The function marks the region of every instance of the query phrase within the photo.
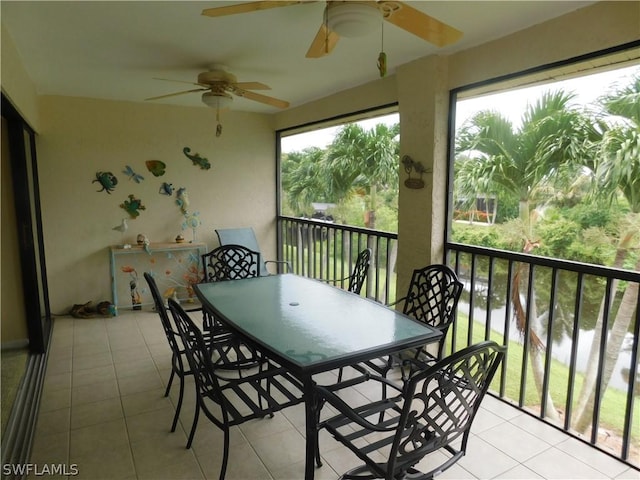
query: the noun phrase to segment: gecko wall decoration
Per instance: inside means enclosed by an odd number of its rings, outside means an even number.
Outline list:
[[[183,147],[183,153],[192,161],[194,166],[200,166],[201,169],[206,170],[210,169],[211,166],[207,158],[202,157],[199,153],[190,154],[191,149],[188,147]]]

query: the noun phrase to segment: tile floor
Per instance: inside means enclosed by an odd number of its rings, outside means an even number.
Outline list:
[[[78,319],[63,317],[56,318],[31,461],[36,464],[76,464],[79,478],[108,479],[218,479],[222,434],[205,418],[201,418],[192,450],[185,450],[186,434],[192,418],[194,395],[187,396],[177,431],[170,434],[169,428],[173,416],[176,388],[167,399],[163,395],[170,370],[170,352],[156,313],[144,312],[123,312],[118,318]],[[485,479],[589,479],[593,478],[640,479],[639,472],[491,397],[486,397],[472,429],[467,455],[438,478]],[[278,413],[274,418],[252,421],[233,429],[231,454],[226,478],[242,480],[255,479],[302,480],[304,469],[304,407],[300,405]],[[320,440],[324,466],[316,470],[316,479],[332,480],[359,463],[351,453],[326,434]]]

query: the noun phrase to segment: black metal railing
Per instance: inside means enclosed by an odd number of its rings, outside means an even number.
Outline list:
[[[458,306],[457,318],[448,332],[446,350],[451,353],[484,339],[492,339],[508,346],[507,354],[492,388],[498,397],[558,428],[637,468],[640,464],[640,385],[638,367],[640,316],[640,272],[586,264],[448,242],[446,249],[448,262],[466,286]],[[292,265],[294,273],[323,280],[347,278],[352,269],[358,252],[367,246],[374,251],[373,260],[363,295],[384,303],[390,303],[396,299],[396,274],[397,234],[293,217],[279,217],[279,256]]]
[[[458,314],[448,341],[449,351],[456,351],[481,339],[492,338],[508,346],[508,354],[504,361],[497,389],[500,397],[516,403],[518,407],[632,465],[640,466],[640,413],[638,369],[638,347],[640,323],[640,300],[638,295],[640,272],[593,265],[453,243],[447,245],[449,262],[466,286],[458,307]]]
[[[352,270],[359,252],[367,247],[372,249],[372,260],[366,283],[361,294],[386,304],[395,299],[395,288],[396,282],[395,263],[397,255],[397,234],[369,229],[337,224],[319,220],[280,216],[278,221],[279,225],[279,259],[289,262],[294,273],[317,279],[337,281],[338,286],[346,287],[348,283],[347,279]]]

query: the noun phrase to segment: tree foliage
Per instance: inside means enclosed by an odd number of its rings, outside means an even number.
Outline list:
[[[365,210],[378,212],[387,227],[398,222],[389,219],[389,211],[397,211],[398,174],[399,160],[398,123],[390,126],[380,123],[368,131],[356,122],[342,126],[327,149],[312,148],[306,149],[301,152],[291,152],[283,157],[282,168],[282,186],[289,206],[295,213],[308,215],[313,212],[312,202],[321,202],[337,204],[332,213],[339,216],[341,221],[349,220],[352,224],[361,225]],[[353,208],[360,209],[359,214],[354,214]],[[352,201],[355,196],[363,201]]]
[[[500,192],[520,199],[520,218],[525,224],[525,245],[537,245],[536,253],[553,257],[634,269],[640,269],[639,221],[640,205],[640,76],[636,76],[631,83],[600,98],[598,114],[570,106],[571,96],[561,91],[544,95],[524,112],[521,128],[516,129],[498,113],[489,111],[477,113],[463,128],[456,142],[455,194],[468,198]],[[601,339],[606,335],[608,339],[600,380],[605,386],[609,382],[623,341],[636,314],[638,284],[620,285],[615,280],[610,288],[621,298],[608,332],[604,330],[603,316],[606,309],[606,294],[593,327],[594,333],[585,375],[576,406],[572,426],[582,433],[590,427],[595,401],[598,364],[602,360]],[[525,311],[519,291],[519,275],[515,275],[512,286],[514,310],[520,326],[519,312]],[[526,307],[535,321],[538,307],[548,308],[548,301],[532,289],[532,299]],[[535,347],[530,356],[536,386],[540,386]],[[487,235],[476,240],[481,245],[492,246],[496,240]],[[545,414],[554,415],[548,399]]]
[[[640,75],[637,75],[629,84],[601,97],[600,101],[605,119],[601,119],[599,124],[601,128],[600,137],[594,145],[596,153],[594,164],[594,171],[598,194],[607,196],[611,203],[617,199],[618,193],[622,193],[632,212],[640,214]]]

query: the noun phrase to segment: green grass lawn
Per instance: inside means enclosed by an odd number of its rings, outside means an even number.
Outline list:
[[[623,433],[624,423],[624,416],[626,409],[626,392],[612,387],[605,390],[601,404],[599,422],[600,428],[621,437]],[[507,346],[505,385],[504,397],[518,403],[521,395],[520,386],[522,375],[523,347],[522,342],[510,340]],[[569,367],[556,359],[551,359],[549,378],[549,392],[555,408],[561,415],[561,421],[564,422],[564,415],[566,407],[569,377]],[[532,375],[530,362],[528,361],[523,406],[539,414],[541,402],[541,396],[538,392]],[[640,448],[640,413],[640,402],[637,398],[634,403],[633,416],[634,420],[631,435],[631,442],[636,448]],[[458,319],[456,335],[456,348],[460,349],[467,345],[468,325],[466,316]],[[572,410],[577,404],[577,400],[585,376],[580,372],[576,372],[574,380]],[[476,343],[484,340],[485,329],[484,325],[478,322],[474,322],[472,337],[472,343]],[[495,377],[491,387],[492,391],[499,392],[502,372],[500,369]],[[503,341],[503,333],[491,330],[490,339],[502,345]],[[445,345],[450,346],[450,337]],[[449,336],[454,333],[450,329]]]
[[[309,259],[309,250],[305,247],[301,261],[297,256],[297,247],[289,245],[286,249],[286,259],[292,260],[294,271],[302,273],[303,271],[306,276],[320,278],[321,274],[324,280],[338,280],[349,276],[354,266],[349,264],[349,259],[334,258],[333,251],[331,248],[327,257],[325,251],[320,252],[320,248],[317,242],[314,251]],[[387,279],[387,270],[383,263],[379,263],[377,267],[378,282],[377,291],[380,297],[378,299],[388,303],[395,301],[396,297],[396,272],[391,272],[389,282],[389,294],[388,298],[381,298],[385,290]],[[363,289],[362,294],[370,297],[374,297],[376,293],[376,277],[367,279],[367,283],[372,282],[370,291]],[[354,245],[352,250],[352,263],[355,264],[358,250]],[[349,282],[345,281],[344,285],[345,289]]]

